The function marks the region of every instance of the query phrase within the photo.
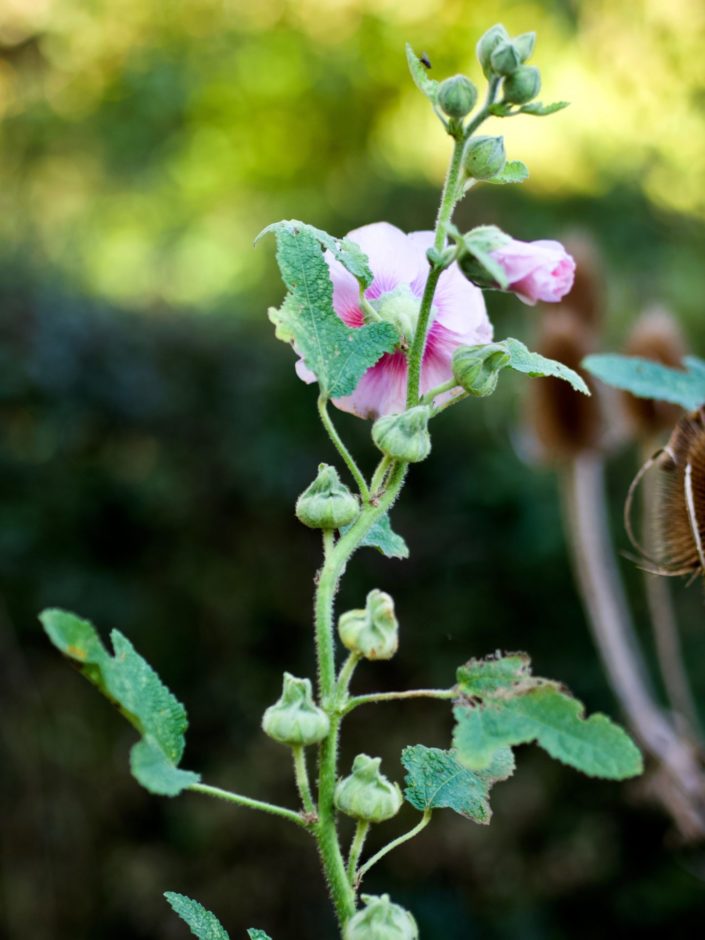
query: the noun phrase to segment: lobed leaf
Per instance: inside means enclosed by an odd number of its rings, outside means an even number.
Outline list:
[[[184,895],[173,892],[165,892],[164,896],[174,911],[189,927],[192,934],[200,940],[230,940],[229,935],[215,916],[198,902]],[[251,931],[249,936],[253,936]]]
[[[369,530],[360,543],[360,547],[369,547],[377,549],[382,554],[389,558],[405,559],[409,557],[409,549],[404,539],[392,530],[389,516],[386,512]],[[341,534],[345,534],[351,527],[351,525],[341,528]]]
[[[406,50],[407,61],[413,80],[417,87],[432,103],[435,106],[437,102],[439,82],[429,77],[425,67],[418,56],[414,52],[410,44],[406,43]]]
[[[110,633],[114,654],[109,653],[91,623],[63,610],[49,609],[41,613],[40,620],[51,641],[62,653],[80,664],[81,671],[107,698],[118,706],[123,714],[144,738],[131,751],[131,769],[137,780],[151,792],[173,796],[200,779],[198,775],[178,768],[185,746],[185,734],[188,724],[185,708],[163,683],[156,672],[135,650],[129,640],[116,629]]]
[[[454,752],[417,745],[403,749],[401,761],[406,771],[404,797],[418,811],[448,808],[469,819],[481,824],[488,824],[492,814],[489,802],[489,794],[492,784],[511,775],[514,769],[513,754],[509,748],[498,749],[495,758],[487,769],[478,772],[470,770],[460,764]]]
[[[270,936],[266,932],[262,930],[253,928],[248,928],[248,934],[249,940],[271,940]]]
[[[520,108],[518,113],[524,113],[536,116],[547,116],[569,107],[570,102],[564,101],[558,101],[547,105],[540,102],[533,102],[525,105]]]
[[[494,184],[515,184],[524,182],[529,176],[529,172],[527,167],[522,161],[516,160],[506,162],[502,171],[495,176],[485,181]]]
[[[582,363],[585,369],[607,384],[629,392],[638,397],[655,399],[679,405],[688,410],[694,410],[705,402],[705,368],[701,362],[690,357],[684,360],[685,370],[675,369],[647,359],[616,354],[594,354],[586,357]]]
[[[376,363],[384,353],[393,351],[398,341],[397,330],[389,323],[375,323],[356,328],[347,327],[334,311],[332,303],[333,289],[327,265],[322,254],[319,239],[299,223],[280,223],[276,229],[277,257],[282,276],[289,292],[280,309],[270,308],[269,315],[276,328],[277,338],[291,343],[317,378],[322,392],[327,398],[351,395],[365,371]]]
[[[338,239],[328,233],[309,224],[296,220],[283,220],[272,224],[263,229],[255,239],[255,245],[264,234],[272,233],[276,234],[281,229],[294,229],[298,231],[304,231],[312,236],[318,241],[322,248],[329,250],[341,264],[358,282],[363,290],[370,286],[374,280],[369,264],[369,259],[362,249],[353,241],[347,238]]]
[[[457,670],[458,690],[468,697],[484,697],[502,690],[510,690],[531,676],[530,661],[528,654],[521,652],[482,659],[472,659]]]
[[[589,389],[585,382],[579,374],[562,363],[545,357],[537,353],[529,351],[525,344],[513,338],[508,338],[502,342],[510,355],[509,367],[532,377],[556,377],[568,382],[576,390],[586,395],[590,395]]]

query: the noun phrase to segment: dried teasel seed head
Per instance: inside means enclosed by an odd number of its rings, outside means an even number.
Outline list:
[[[705,573],[705,407],[682,417],[676,425],[666,446],[643,465],[630,487],[625,506],[625,522],[631,541],[644,557],[644,567],[657,573],[672,576]],[[656,556],[650,557],[637,540],[631,524],[633,497],[638,486],[647,471],[657,473],[656,494],[649,513]]]
[[[592,397],[577,394],[567,383],[555,378],[544,378],[531,384],[529,401],[528,418],[546,459],[555,462],[598,447],[601,439],[601,420],[594,382],[580,367],[582,359],[593,350],[593,335],[580,316],[570,308],[563,306],[557,310],[544,314],[541,323],[541,331],[535,348],[542,355],[559,361],[578,372],[591,388]]]
[[[685,341],[679,326],[672,314],[664,308],[655,306],[645,310],[636,321],[627,339],[624,352],[629,355],[651,360],[670,367],[679,368],[687,351]],[[640,437],[649,438],[672,427],[682,414],[682,409],[675,405],[650,399],[638,398],[624,391],[621,397],[627,417],[635,435]]]

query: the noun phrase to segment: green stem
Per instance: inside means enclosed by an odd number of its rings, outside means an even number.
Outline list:
[[[288,820],[307,830],[312,830],[312,823],[293,810],[263,801],[243,796],[220,788],[198,783],[194,783],[187,788],[191,791],[224,800],[247,808],[259,810]]]
[[[327,399],[321,395],[318,399],[318,411],[322,422],[333,444],[338,451],[356,482],[363,501],[369,502],[369,490],[364,477],[351,454],[340,437],[327,410]]]
[[[453,687],[449,689],[422,689],[382,693],[374,693],[357,696],[349,699],[342,713],[345,715],[361,705],[403,700],[424,698],[440,700],[452,700],[458,696],[457,688]]]
[[[431,405],[436,397],[459,386],[458,383],[452,377],[450,380],[432,389],[420,397],[420,404]]]
[[[375,498],[383,487],[386,476],[392,464],[392,459],[385,455],[380,462],[373,475],[370,486],[370,490],[373,498]]]
[[[305,750],[302,745],[292,746],[292,753],[294,765],[295,777],[297,787],[305,812],[313,818],[316,814],[315,805],[312,797],[306,761]]]
[[[367,834],[369,830],[370,822],[359,820],[357,824],[349,855],[347,869],[348,878],[351,885],[354,889],[356,879],[357,867]]]
[[[381,849],[364,864],[357,872],[356,885],[359,886],[365,874],[379,861],[387,854],[397,847],[413,838],[425,828],[431,820],[432,814],[432,810],[428,809],[424,811],[421,821],[412,829],[389,843]]]
[[[342,704],[347,697],[349,686],[353,673],[361,658],[359,653],[351,652],[340,671],[337,682],[337,695],[338,703]]]

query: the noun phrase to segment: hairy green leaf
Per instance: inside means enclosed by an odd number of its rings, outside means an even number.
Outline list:
[[[509,367],[532,377],[555,377],[567,381],[576,390],[586,395],[590,395],[589,388],[579,374],[558,361],[550,359],[530,351],[521,341],[511,338],[502,341],[510,355]]]
[[[280,309],[270,308],[269,315],[276,328],[276,337],[291,343],[317,378],[323,394],[330,398],[345,396],[352,393],[364,372],[378,361],[384,353],[393,351],[399,339],[396,329],[389,322],[375,323],[356,328],[347,327],[334,311],[332,303],[333,289],[328,268],[323,256],[318,238],[305,228],[299,228],[296,223],[281,223],[276,230],[277,257],[282,276],[289,292]]]
[[[482,225],[474,228],[463,236],[462,243],[467,252],[474,257],[481,266],[490,276],[498,287],[505,289],[509,286],[509,280],[501,264],[493,258],[491,253],[510,241],[510,237],[495,225]]]
[[[405,559],[409,557],[409,549],[404,539],[392,530],[389,515],[385,514],[372,526],[360,543],[360,547],[369,547],[377,549],[380,553],[389,558]],[[342,534],[348,531],[352,526],[347,526],[341,529]]]
[[[406,772],[404,797],[418,811],[441,808],[449,808],[467,818],[483,824],[489,823],[492,814],[489,802],[489,792],[492,784],[511,775],[514,768],[513,754],[509,748],[498,749],[491,764],[487,769],[477,772],[468,769],[459,763],[454,752],[417,745],[403,749],[401,760]]]
[[[80,664],[81,671],[106,697],[117,705],[123,714],[145,739],[132,748],[131,767],[138,781],[153,792],[173,796],[199,779],[197,774],[180,770],[177,766],[183,754],[188,721],[184,707],[163,683],[155,671],[135,650],[129,640],[117,630],[112,631],[111,638],[114,654],[109,653],[91,623],[63,610],[49,608],[39,616],[49,638],[62,653]]]
[[[495,176],[485,181],[494,184],[514,184],[524,182],[529,176],[529,172],[527,167],[522,161],[514,160],[506,163],[502,171]]]
[[[198,902],[184,895],[173,892],[165,892],[164,896],[174,911],[189,927],[192,934],[200,940],[229,940],[229,935],[215,916]]]
[[[534,102],[524,105],[519,109],[519,113],[524,113],[536,116],[547,116],[569,107],[570,102],[564,101],[558,101],[547,105],[540,102]]]
[[[271,940],[270,936],[262,930],[253,928],[249,928],[248,931],[249,940]]]
[[[492,657],[485,660],[472,660],[458,671],[458,691],[466,698],[454,707],[456,723],[453,739],[458,761],[470,770],[478,772],[489,769],[501,749],[534,741],[556,759],[592,776],[618,780],[637,775],[643,770],[641,753],[626,732],[604,715],[597,713],[585,719],[583,705],[557,683],[531,675],[528,658],[523,654],[510,654],[505,657]]]
[[[373,281],[373,274],[369,266],[369,259],[362,249],[353,241],[347,238],[338,239],[328,233],[309,224],[296,220],[283,220],[266,226],[255,240],[255,245],[265,234],[272,233],[276,234],[281,229],[304,231],[311,235],[318,241],[322,248],[329,250],[341,264],[358,282],[363,290],[370,286]]]
[[[612,354],[594,354],[586,357],[582,363],[585,369],[607,384],[629,392],[638,397],[649,398],[668,402],[679,405],[688,410],[692,410],[705,403],[705,373],[702,366],[690,357],[683,362],[687,370],[677,370],[644,358]]]
[[[435,106],[437,102],[439,82],[429,77],[425,67],[418,56],[414,52],[410,44],[406,43],[406,53],[408,65],[413,79],[417,87]]]

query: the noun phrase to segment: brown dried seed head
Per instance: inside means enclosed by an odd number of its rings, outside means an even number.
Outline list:
[[[581,374],[593,392],[593,398],[575,392],[568,383],[555,378],[543,378],[530,383],[529,420],[548,460],[559,460],[598,446],[601,428],[599,409],[591,378],[580,367],[581,360],[593,349],[592,331],[572,309],[564,306],[543,316],[541,323],[541,332],[535,347],[540,354],[559,361]]]
[[[687,351],[684,338],[677,322],[671,313],[662,307],[653,307],[644,311],[636,321],[628,338],[624,350],[626,354],[644,358],[675,368],[679,368]],[[682,413],[682,409],[675,405],[637,397],[625,392],[621,396],[627,416],[634,433],[641,437],[650,437],[673,426]]]

